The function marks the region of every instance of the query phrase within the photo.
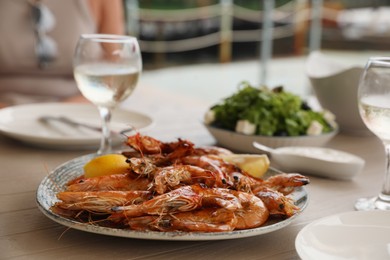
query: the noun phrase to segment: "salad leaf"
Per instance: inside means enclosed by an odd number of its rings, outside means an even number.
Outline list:
[[[211,109],[214,113],[215,119],[211,124],[216,127],[234,131],[238,120],[247,120],[256,126],[256,134],[270,136],[293,136],[306,135],[307,130],[314,120],[323,125],[322,133],[330,132],[334,129],[324,117],[323,112],[318,112],[314,111],[298,96],[288,92],[284,91],[282,87],[271,89],[264,86],[256,89],[247,82],[242,82],[239,86],[237,92],[230,96],[224,99],[221,103],[214,105]]]

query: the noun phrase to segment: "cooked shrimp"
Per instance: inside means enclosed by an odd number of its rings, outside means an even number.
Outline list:
[[[242,207],[234,211],[237,221],[235,229],[246,229],[258,227],[264,224],[267,220],[269,216],[269,211],[265,206],[262,200],[255,196],[249,193],[238,191],[230,190],[238,199],[242,206]]]
[[[219,207],[224,208],[228,210],[234,211],[242,208],[242,206],[239,200],[235,195],[231,193],[231,190],[223,188],[197,188],[197,192],[202,196],[202,206],[207,207]]]
[[[233,184],[220,166],[220,161],[215,159],[208,156],[187,156],[180,159],[180,163],[196,166],[200,167],[207,170],[214,172],[216,176],[216,184],[217,186],[222,188],[231,187]]]
[[[176,214],[172,216],[171,227],[177,230],[185,231],[208,232],[224,232],[231,231],[235,229],[237,224],[237,218],[235,212],[228,210],[224,208],[202,208],[204,209],[197,210],[190,212],[181,212]]]
[[[189,154],[193,152],[194,148],[194,144],[186,140],[179,139],[175,142],[167,142],[165,143],[153,138],[149,136],[145,136],[138,133],[128,137],[127,140],[127,144],[134,149],[142,154],[165,154],[172,159],[181,157]]]
[[[270,215],[277,216],[289,217],[295,214],[299,209],[294,203],[292,199],[273,189],[263,186],[258,189],[254,191],[254,194],[261,199],[269,211]]]
[[[229,163],[225,161],[220,157],[215,155],[204,155],[202,156],[188,156],[181,159],[181,162],[186,164],[195,165],[211,171],[217,175],[221,181],[217,181],[217,186],[220,187],[231,188],[242,191],[250,192],[252,186],[260,185],[263,181],[255,178],[245,173],[239,168],[233,164]]]
[[[121,154],[128,158],[127,161],[129,163],[135,164],[134,165],[130,165],[131,168],[133,166],[133,170],[139,174],[142,174],[142,164],[151,164],[155,167],[159,167],[168,166],[173,164],[170,158],[167,157],[162,154],[143,154],[137,151],[126,151]],[[152,165],[146,165],[149,167]],[[137,167],[141,167],[137,169]]]
[[[272,176],[265,180],[256,178],[248,174],[233,164],[227,162],[215,155],[206,155],[202,156],[189,156],[182,158],[182,162],[198,166],[213,171],[222,177],[222,187],[229,187],[241,191],[250,192],[258,187],[265,186],[269,187],[282,193],[285,195],[289,194],[297,187],[305,185],[309,183],[309,179],[305,176],[295,173],[285,173]]]
[[[169,228],[171,225],[169,219],[164,219],[163,220],[164,216],[150,215],[146,215],[142,216],[129,218],[124,219],[124,221],[125,225],[129,227],[131,230],[148,231],[146,230],[161,231],[165,231],[164,227]]]
[[[237,197],[230,193],[230,190],[218,188],[204,188],[199,185],[193,185],[189,186],[184,186],[164,194],[157,196],[150,200],[146,201],[139,205],[120,206],[112,209],[118,213],[109,218],[113,219],[117,219],[141,216],[146,214],[153,215],[173,214],[178,212],[189,211],[201,208],[202,206],[209,207],[218,207],[233,211],[242,207]]]
[[[131,176],[131,174],[115,174],[111,175],[87,178],[78,178],[77,181],[72,182],[68,187],[67,185],[66,191],[99,191],[118,190],[122,191],[131,190],[148,190],[150,186],[150,181],[146,178],[136,178]]]
[[[189,185],[197,183],[202,183],[209,187],[213,187],[216,181],[216,178],[213,172],[204,169],[196,166],[186,165],[177,165],[162,167],[157,167],[146,158],[131,158],[127,160],[129,164],[132,171],[140,176],[147,177],[151,180],[153,180],[153,186],[155,190],[158,194],[163,194],[169,189],[177,188],[181,184],[185,184]]]
[[[178,141],[169,143],[165,143],[165,147],[164,147],[163,151],[166,156],[167,160],[171,162],[173,165],[177,159],[190,155],[194,153],[194,145],[193,143],[186,140],[178,139]]]
[[[168,189],[172,189],[176,187],[182,183],[189,185],[197,183],[202,183],[209,187],[213,187],[216,181],[214,173],[212,172],[196,166],[186,165],[175,165],[173,166],[163,167],[155,174],[154,179],[154,185],[155,191],[159,194],[165,193]]]
[[[144,177],[150,178],[154,176],[155,172],[157,172],[158,168],[149,158],[145,157],[139,158],[133,158],[135,157],[126,159],[126,161],[129,165],[131,171],[134,173]]]
[[[110,217],[111,220],[134,217],[141,216],[146,214],[153,215],[160,215],[168,213],[173,213],[181,211],[190,211],[196,209],[200,207],[202,199],[198,192],[191,186],[184,186],[182,187],[167,193],[157,196],[150,200],[143,202],[142,204],[125,206],[114,207],[113,210],[117,212]]]
[[[149,199],[152,197],[152,193],[147,191],[102,191],[80,192],[73,192],[65,191],[57,194],[57,198],[62,201],[56,203],[55,206],[63,209],[76,210],[85,210],[93,212],[104,213],[112,213],[112,208],[116,206],[123,206],[135,204],[140,204],[140,203]]]
[[[55,205],[53,205],[50,209],[52,212],[63,217],[65,217],[71,219],[76,219],[80,212],[79,210],[72,210],[61,208]]]
[[[237,222],[237,219],[233,211],[221,208],[205,208],[189,212],[179,212],[179,213],[161,216],[144,216],[127,219],[126,221],[130,228],[134,230],[148,230],[171,231],[184,231],[188,232],[192,231],[199,232],[226,232],[234,230]]]
[[[264,185],[280,192],[286,195],[290,194],[297,187],[303,186],[309,184],[309,178],[300,174],[294,173],[282,173],[284,174],[280,174],[272,176],[267,179],[263,182],[263,186]]]
[[[128,145],[137,151],[147,154],[156,154],[161,153],[163,143],[158,140],[153,138],[149,136],[144,136],[139,133],[136,134],[128,137],[127,140],[127,145]]]

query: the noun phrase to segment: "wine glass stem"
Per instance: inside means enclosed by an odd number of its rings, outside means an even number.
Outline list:
[[[107,107],[105,107],[99,106],[98,108],[102,121],[102,137],[99,150],[98,150],[97,154],[99,155],[106,154],[111,152],[111,133],[110,129],[111,113],[111,109]]]
[[[390,198],[390,143],[386,141],[387,142],[384,142],[386,157],[386,169],[385,178],[382,190],[382,194]]]

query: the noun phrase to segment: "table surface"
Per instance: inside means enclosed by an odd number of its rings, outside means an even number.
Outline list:
[[[339,134],[325,146],[356,154],[367,161],[364,170],[351,181],[343,181],[314,177],[310,177],[311,182],[307,187],[309,198],[309,204],[305,211],[287,227],[267,234],[239,239],[216,241],[161,241],[121,238],[94,234],[66,228],[45,217],[38,209],[36,203],[36,190],[42,179],[57,166],[71,159],[92,151],[81,151],[51,150],[28,145],[0,136],[0,259],[206,259],[299,259],[294,245],[296,236],[304,226],[320,218],[341,212],[354,211],[353,203],[358,197],[375,195],[380,191],[384,168],[384,152],[381,142],[373,136],[367,137],[351,136]],[[124,103],[123,107],[148,114],[154,119],[154,126],[144,133],[165,141],[172,141],[179,137],[191,140],[198,146],[216,144],[214,140],[201,123],[203,115],[210,103],[200,98],[195,98],[182,92],[178,93],[154,86],[141,84],[130,98]]]

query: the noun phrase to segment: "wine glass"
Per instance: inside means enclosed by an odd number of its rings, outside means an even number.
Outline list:
[[[97,152],[98,155],[106,154],[111,152],[111,138],[110,123],[112,110],[121,102],[130,96],[137,84],[142,68],[142,59],[137,39],[132,36],[100,34],[82,34],[79,39],[76,48],[73,61],[74,75],[79,89],[84,97],[97,106],[100,115],[102,119],[102,137],[99,150]]]
[[[364,122],[371,132],[381,139],[384,145],[386,156],[386,172],[382,189],[378,196],[371,198],[364,198],[360,199],[356,202],[355,207],[358,210],[370,210],[374,209],[383,210],[390,210],[390,57],[371,57],[368,61],[359,83],[358,96],[359,112]]]

